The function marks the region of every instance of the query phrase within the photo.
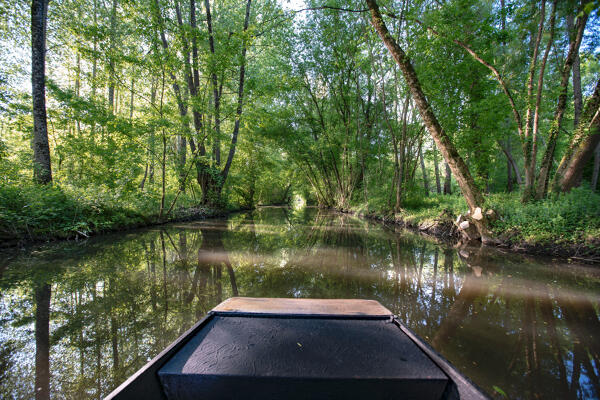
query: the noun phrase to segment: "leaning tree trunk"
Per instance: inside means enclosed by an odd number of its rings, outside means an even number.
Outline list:
[[[557,192],[566,192],[580,184],[584,168],[591,158],[600,142],[600,80],[598,80],[595,90],[591,98],[587,102],[574,135],[569,146],[558,167],[553,183],[553,190]]]
[[[560,191],[562,192],[566,192],[581,184],[582,176],[584,167],[592,158],[596,149],[600,143],[600,115],[597,114],[596,118],[592,122],[587,130],[587,134],[580,144],[575,150],[570,162],[569,162],[563,175],[559,177]]]
[[[41,184],[49,184],[52,180],[51,163],[48,136],[46,107],[45,98],[45,79],[46,25],[48,4],[48,0],[33,0],[31,8],[32,52],[32,88],[33,110],[33,140],[34,164],[34,177],[35,181]]]
[[[371,12],[371,23],[395,60],[403,74],[423,120],[438,148],[454,174],[472,214],[479,208],[483,208],[484,198],[474,181],[466,165],[449,137],[441,126],[431,108],[422,89],[420,82],[410,60],[387,29],[375,0],[365,0]],[[473,220],[481,237],[483,242],[492,241],[487,227],[486,218],[482,216],[482,218]]]

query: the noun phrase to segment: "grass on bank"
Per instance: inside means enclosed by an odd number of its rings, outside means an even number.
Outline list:
[[[592,244],[600,241],[600,194],[595,193],[588,188],[575,188],[570,193],[527,204],[521,203],[521,192],[491,194],[486,197],[486,206],[497,211],[501,218],[492,225],[493,232],[503,239],[513,242],[524,242],[540,244],[548,244],[553,243],[562,244],[584,243]],[[427,197],[407,199],[400,215],[404,221],[413,225],[417,225],[423,222],[439,219],[441,215],[449,213],[455,217],[466,212],[468,208],[464,199],[460,194],[446,196],[438,194]],[[371,210],[378,214],[386,214],[385,211]]]
[[[109,191],[95,192],[79,192],[54,185],[42,186],[32,185],[0,185],[0,241],[9,240],[43,240],[57,238],[65,238],[93,233],[118,230],[150,224],[157,221],[160,205],[160,194],[149,192],[142,195],[111,195]],[[169,217],[174,218],[182,216],[183,208],[192,206],[196,201],[185,193],[178,197],[176,208]],[[175,195],[172,194],[166,198],[165,207],[168,208]],[[205,209],[207,215],[213,210]]]

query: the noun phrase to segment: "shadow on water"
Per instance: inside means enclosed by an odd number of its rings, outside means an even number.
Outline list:
[[[378,300],[492,396],[527,399],[548,398],[599,398],[600,342],[596,336],[600,330],[600,270],[592,268],[531,259],[479,249],[454,249],[434,244],[408,232],[396,232],[380,225],[343,215],[312,209],[263,208],[251,213],[239,213],[227,219],[168,225],[162,228],[96,238],[85,243],[61,243],[24,254],[11,254],[0,267],[0,398],[102,398],[220,302],[232,296],[339,298],[368,298]]]

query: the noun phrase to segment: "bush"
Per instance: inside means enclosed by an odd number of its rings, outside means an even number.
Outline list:
[[[141,213],[132,209],[120,206],[112,206],[97,200],[90,200],[67,192],[59,187],[51,185],[42,186],[32,185],[0,185],[0,238],[9,239],[20,238],[43,239],[49,236],[58,237],[68,237],[76,234],[85,235],[93,231],[100,231],[116,229],[141,223],[147,220]]]
[[[600,195],[587,188],[581,187],[573,190],[569,193],[526,204],[521,203],[521,192],[491,194],[486,197],[486,207],[496,210],[500,217],[491,227],[494,233],[503,239],[516,242],[523,241],[540,244],[555,243],[578,243],[595,244],[600,240]],[[464,198],[458,193],[449,196],[433,194],[427,197],[422,197],[417,194],[409,193],[404,200],[400,216],[406,222],[414,225],[439,218],[442,214],[455,216],[466,213],[468,208]],[[380,216],[392,213],[383,207],[376,211]],[[364,205],[356,205],[354,211],[364,211]]]
[[[593,192],[587,188],[577,188],[566,194],[536,202],[525,204],[520,203],[520,194],[499,194],[490,197],[488,205],[499,212],[501,219],[494,224],[493,229],[496,234],[520,240],[539,242],[570,242],[587,241],[600,238],[600,195]]]

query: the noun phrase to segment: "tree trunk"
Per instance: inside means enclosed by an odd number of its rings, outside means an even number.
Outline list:
[[[510,141],[508,138],[505,144],[500,141],[498,143],[506,157],[507,157],[507,161],[510,166],[515,174],[515,178],[519,186],[523,183],[521,176],[518,166],[512,154],[510,143]]]
[[[454,300],[444,320],[440,323],[436,333],[431,342],[433,347],[439,351],[454,336],[461,325],[468,316],[470,309],[477,298],[484,296],[488,293],[489,288],[485,279],[479,278],[473,275],[467,275],[464,280],[461,290]]]
[[[583,101],[581,85],[580,60],[579,52],[577,52],[573,63],[572,72],[573,91],[574,111],[574,127],[576,128],[578,124],[581,113],[583,109]],[[575,17],[573,14],[569,14],[566,19],[567,21],[567,30],[570,35],[575,35],[576,31],[574,28],[574,23]]]
[[[562,120],[566,107],[569,78],[574,60],[576,55],[579,51],[579,49],[588,17],[587,13],[583,13],[577,20],[577,31],[574,39],[570,41],[569,50],[565,60],[561,76],[560,92],[554,116],[548,135],[547,147],[543,157],[537,179],[535,198],[539,199],[545,197],[547,189],[550,172]]]
[[[553,1],[550,20],[549,37],[542,59],[538,78],[536,98],[535,108],[533,121],[532,134],[527,137],[528,126],[526,130],[525,152],[525,163],[527,176],[525,189],[523,193],[522,201],[529,201],[532,197],[535,180],[535,171],[537,160],[537,154],[539,126],[540,110],[545,69],[550,50],[554,42],[554,36],[557,0]],[[526,123],[531,124],[530,119]]]
[[[166,158],[167,144],[167,140],[164,128],[162,130],[162,149],[161,174],[162,172],[161,179],[161,198],[159,214],[159,219],[161,219],[164,211],[165,206],[166,188]]]
[[[154,184],[154,179],[155,151],[155,127],[150,132],[149,143],[148,156],[149,160],[148,161],[149,165],[148,172],[148,182],[150,185]],[[157,89],[155,80],[153,78],[151,88],[151,104],[153,108],[155,108],[156,94]]]
[[[513,187],[512,166],[509,160],[507,158],[507,190],[509,193],[513,191]]]
[[[445,177],[443,191],[444,195],[450,195],[452,194],[451,185],[451,180],[452,172],[450,167],[447,162],[446,164],[445,162]]]
[[[118,332],[119,328],[117,319],[115,315],[116,311],[112,306],[109,313],[110,315],[110,334],[111,338],[112,358],[113,366],[112,368],[113,384],[117,385],[120,382],[118,381],[120,374],[119,375],[120,368],[119,356],[118,347]],[[109,288],[111,300],[113,303],[115,300],[115,284],[112,278],[109,281]]]
[[[214,130],[215,134],[213,139],[214,147],[213,153],[216,165],[220,165],[220,110],[221,91],[219,89],[219,84],[217,74],[215,68],[215,56],[214,35],[212,25],[212,17],[210,9],[210,0],[205,0],[206,20],[208,33],[209,47],[211,54],[213,57],[213,65],[211,65],[211,82],[213,87],[214,109],[214,117],[215,123]]]
[[[36,346],[35,363],[35,400],[46,400],[50,398],[50,362],[49,358],[50,344],[50,328],[49,330],[50,313],[51,288],[49,284],[45,283],[35,287],[35,302],[36,306],[35,313],[35,342]]]
[[[145,186],[146,179],[148,175],[149,166],[148,163],[145,165],[145,169],[142,181],[141,182],[139,187],[141,191],[143,191]]]
[[[428,178],[425,166],[422,148],[421,147],[419,152],[420,160],[420,164],[423,176],[424,188],[426,196],[429,196],[429,185]]]
[[[46,32],[48,0],[32,0],[31,12],[32,50],[32,89],[33,111],[33,134],[34,172],[34,179],[37,183],[46,184],[52,182],[51,162],[48,137],[47,120],[45,96],[45,64],[46,42]]]
[[[567,192],[573,188],[579,186],[581,182],[584,167],[591,159],[600,142],[600,115],[592,122],[587,135],[574,152],[573,156],[566,169],[562,177],[556,177],[560,179],[560,192]]]
[[[187,144],[186,137],[181,134],[178,138],[178,168],[179,172],[178,176],[179,182],[179,189],[185,193],[185,187],[187,175],[185,170],[187,154]]]
[[[114,57],[116,37],[116,26],[117,20],[116,16],[117,4],[117,0],[113,0],[112,4],[110,22],[109,56],[108,73],[109,71],[108,101],[109,107],[113,114],[116,113],[115,108],[115,68]]]
[[[600,141],[600,80],[598,80],[595,90],[591,98],[587,102],[574,135],[557,169],[553,183],[553,190],[559,192],[567,192],[572,188],[580,184],[584,166],[590,160]]]
[[[595,153],[594,162],[593,173],[592,177],[591,186],[592,190],[597,190],[598,179],[600,170],[600,144],[599,144],[596,149]]]
[[[247,46],[245,41],[242,46],[240,71],[239,75],[238,96],[238,102],[236,110],[236,114],[229,152],[225,166],[221,174],[222,179],[220,183],[219,193],[225,183],[235,154],[238,134],[239,133],[240,121],[243,109],[244,86],[245,78],[245,69]],[[252,0],[248,0],[246,6],[243,33],[247,32],[249,24],[251,4]]]
[[[477,187],[466,165],[452,142],[439,123],[427,100],[415,71],[409,59],[389,32],[383,20],[377,4],[375,0],[367,0],[367,4],[371,12],[371,23],[386,46],[402,71],[425,125],[434,139],[438,148],[454,174],[468,205],[472,211],[484,205],[484,200],[483,196]],[[478,227],[483,238],[488,232],[481,223]]]
[[[182,134],[187,134],[189,126],[186,121],[187,111],[187,104],[185,104],[177,79],[173,72],[169,70],[169,76],[171,80],[172,87],[178,107],[182,126]],[[155,0],[153,6],[154,16],[155,22],[158,27],[159,38],[166,57],[168,57],[169,45],[166,37],[163,18],[161,13],[159,1]],[[164,70],[163,72],[163,87],[164,85]]]
[[[410,101],[410,95],[408,95],[405,102],[402,113],[402,132],[400,141],[398,147],[398,154],[396,157],[397,172],[396,191],[396,195],[395,212],[399,212],[401,208],[402,202],[403,186],[404,182],[405,168],[406,141],[407,129],[407,116],[408,108]]]
[[[93,35],[93,55],[97,54],[98,37],[97,32],[97,0],[93,0],[93,26],[96,30]],[[94,56],[92,64],[92,73],[90,87],[91,85],[91,98],[95,100],[96,94],[96,87],[97,65],[97,58]],[[95,131],[95,124],[92,124],[91,128],[92,136]]]
[[[129,122],[132,123],[134,110],[134,103],[135,83],[135,77],[134,79],[135,70],[132,68],[131,86],[130,91],[130,105],[129,103],[130,109],[129,118]]]
[[[202,114],[199,108],[199,84],[197,33],[196,8],[195,0],[190,0],[189,5],[190,10],[189,25],[189,30],[184,27],[181,11],[179,5],[179,1],[175,3],[177,20],[180,28],[181,41],[183,49],[183,54],[186,80],[189,92],[192,99],[191,103],[194,128],[198,144],[197,149],[193,138],[189,137],[189,142],[191,151],[194,156],[194,163],[196,168],[198,184],[201,186],[203,197],[202,203],[205,203],[210,189],[213,185],[213,179],[210,173],[210,164],[202,158],[206,155],[205,142],[206,137],[202,132],[205,125]],[[178,100],[181,104],[180,111],[184,125],[184,131],[188,129],[184,118],[187,111],[187,105],[184,105],[182,100]],[[181,182],[180,189],[184,189],[184,177],[185,173],[182,168],[180,178]],[[190,44],[187,37],[186,32],[191,32],[189,33],[191,44],[191,61],[190,58]],[[207,12],[210,20],[210,10],[208,1],[206,2]],[[212,26],[209,20],[209,31],[212,37]],[[174,81],[173,86],[175,90],[180,90]],[[166,39],[163,39],[163,47],[165,47]],[[210,118],[206,126],[210,127]],[[176,93],[179,99],[181,99],[181,95]],[[199,160],[197,156],[201,156]]]
[[[438,161],[437,154],[437,150],[435,147],[435,142],[434,144],[433,150],[434,164],[435,177],[436,185],[436,190],[437,194],[441,194],[442,193],[441,189],[440,174]]]
[[[81,56],[79,51],[77,51],[76,58],[76,67],[75,90],[75,95],[80,98],[81,94],[80,92],[81,86]],[[79,139],[81,136],[81,124],[79,118],[76,119],[76,124],[77,132]],[[79,18],[81,18],[81,11],[79,14]]]
[[[534,85],[533,85],[540,43],[542,38],[545,19],[545,6],[546,0],[542,0],[541,4],[540,15],[537,33],[534,42],[533,38],[534,32],[531,33],[531,37],[533,46],[526,87],[527,87],[527,103],[523,142],[525,179],[524,200],[531,198],[535,184],[535,173],[536,157],[534,148],[535,146],[535,140],[532,133],[533,121],[533,93]],[[543,69],[540,72],[540,78],[543,78]]]

